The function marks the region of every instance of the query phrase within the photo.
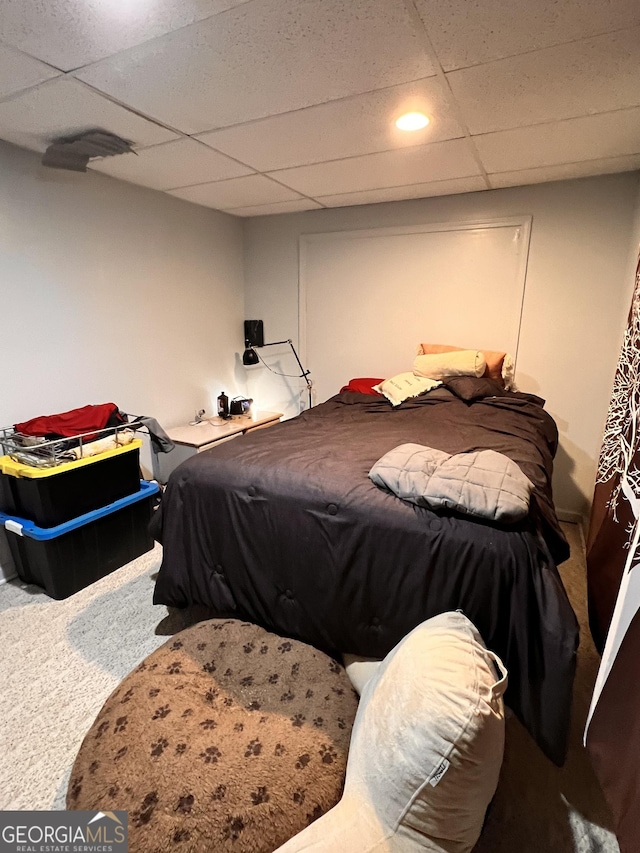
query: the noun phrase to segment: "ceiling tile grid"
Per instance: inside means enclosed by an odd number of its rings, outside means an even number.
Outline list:
[[[311,197],[349,192],[355,192],[385,187],[404,186],[417,182],[424,182],[476,175],[480,172],[466,139],[459,139],[338,160],[273,172],[271,176],[285,184]]]
[[[317,209],[321,209],[324,206],[316,201],[308,199],[300,199],[291,201],[277,202],[227,209],[227,211],[236,216],[248,217],[257,216],[271,215],[283,213],[291,213]]]
[[[449,71],[535,51],[554,46],[640,25],[640,4],[635,0],[529,0],[522,2],[515,0],[484,0],[474,3],[464,0],[414,0],[443,69]]]
[[[335,207],[368,204],[413,199],[443,195],[473,192],[487,189],[487,184],[484,178],[477,176],[412,184],[404,186],[386,188],[327,196],[319,196],[317,200],[329,207]]]
[[[447,80],[466,120],[470,132],[476,134],[607,111],[640,105],[640,26],[631,29],[537,51],[448,73]]]
[[[318,103],[428,76],[434,73],[433,63],[425,54],[401,2],[397,0],[296,0],[256,0],[228,12],[168,35],[76,72],[77,77],[150,115],[192,134],[310,106]]]
[[[599,159],[632,154],[638,151],[638,141],[640,137],[640,107],[508,130],[474,136],[474,142],[487,172],[509,171]]]
[[[253,170],[217,152],[195,140],[186,138],[139,150],[140,151],[95,161],[90,168],[124,180],[160,190],[180,188],[205,182],[217,181],[251,174]]]
[[[130,140],[136,153],[91,161],[89,169],[243,217],[424,197],[638,169],[640,154],[640,1],[631,0],[387,0],[133,0],[0,0],[0,139],[40,152],[51,142],[97,128]],[[431,123],[415,133],[400,132],[393,123],[401,113],[423,111]]]
[[[8,46],[0,44],[0,98],[4,98],[58,76],[61,72],[34,58]]]
[[[39,58],[62,70],[66,71],[86,65],[245,3],[247,0],[122,0],[10,0],[0,0],[0,40]]]
[[[238,157],[261,171],[267,171],[315,163],[460,137],[464,134],[447,101],[446,87],[439,79],[433,77],[333,101],[200,135],[198,139],[222,152]],[[397,129],[390,117],[396,118],[409,111],[421,111],[434,120],[432,125],[414,133],[407,134]]]
[[[0,138],[26,148],[43,152],[53,139],[72,136],[89,129],[102,129],[132,141],[142,147],[178,138],[177,134],[109,100],[72,78],[62,76],[10,98],[0,101]]]
[[[525,185],[551,181],[564,180],[585,177],[595,174],[612,174],[620,172],[640,170],[640,154],[579,163],[569,163],[512,172],[503,172],[488,175],[490,185],[495,188]]]
[[[171,194],[188,201],[222,210],[288,201],[300,200],[302,195],[265,176],[256,174],[244,177],[207,183],[171,190]]]

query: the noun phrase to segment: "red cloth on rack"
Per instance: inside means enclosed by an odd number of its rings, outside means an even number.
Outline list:
[[[84,433],[114,425],[110,420],[114,414],[118,412],[118,408],[114,402],[96,405],[89,405],[66,412],[47,416],[39,416],[28,421],[14,425],[16,431],[31,436],[48,436],[71,437]],[[118,422],[124,423],[125,419],[118,416]]]

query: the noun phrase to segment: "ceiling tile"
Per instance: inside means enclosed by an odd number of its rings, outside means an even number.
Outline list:
[[[200,140],[223,152],[228,153],[262,171],[272,170],[404,147],[463,136],[463,131],[451,114],[440,82],[436,77],[328,103],[197,136]],[[430,125],[422,130],[409,133],[398,130],[393,123],[394,119],[408,111],[422,111],[432,119]]]
[[[43,63],[12,48],[0,44],[0,98],[6,97],[19,91],[36,85],[59,75],[58,71]]]
[[[636,0],[562,0],[527,0],[523,2],[506,2],[502,0],[484,0],[480,3],[471,3],[467,0],[416,0],[416,4],[427,29],[436,54],[445,70],[465,67],[585,38],[640,24],[640,3]]]
[[[557,122],[520,128],[472,137],[487,172],[509,171],[640,153],[640,107]]]
[[[516,186],[584,177],[595,175],[610,174],[640,169],[640,154],[578,163],[573,163],[488,175],[491,186],[496,188]]]
[[[266,204],[283,201],[296,200],[301,199],[299,194],[262,175],[251,175],[246,177],[242,177],[194,186],[171,190],[170,194],[194,203],[223,210]]]
[[[607,111],[640,105],[640,26],[632,29],[466,69],[449,73],[447,77],[471,132],[476,134]]]
[[[182,139],[144,149],[138,152],[94,161],[90,167],[95,170],[123,180],[161,190],[214,181],[250,174],[252,170],[194,140]]]
[[[323,163],[274,172],[273,176],[278,180],[307,195],[315,197],[421,183],[480,174],[480,170],[474,158],[467,140],[459,139]]]
[[[409,19],[402,3],[385,0],[297,0],[255,0],[220,16],[204,21],[77,72],[78,77],[141,111],[188,133],[196,133],[300,108],[354,94],[430,76],[435,72]]]
[[[248,217],[266,215],[274,215],[287,213],[300,212],[310,210],[321,209],[323,205],[308,199],[302,199],[298,201],[293,201],[281,202],[264,205],[257,205],[238,208],[227,209],[227,212],[235,216]]]
[[[176,138],[176,134],[141,117],[99,95],[77,81],[67,78],[59,78],[0,103],[0,138],[20,146],[37,151],[44,151],[50,142],[60,137],[71,136],[89,129],[102,129],[120,136],[140,146],[149,145]]]
[[[63,70],[71,70],[178,29],[248,1],[244,0],[127,0],[94,0],[90,2],[72,2],[65,0],[0,0],[0,39]]]
[[[335,207],[396,201],[487,190],[488,186],[483,177],[472,177],[432,182],[360,192],[339,194],[327,196],[320,196],[316,199],[330,207]]]

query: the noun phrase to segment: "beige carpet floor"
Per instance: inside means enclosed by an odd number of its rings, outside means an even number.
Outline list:
[[[154,550],[64,601],[54,601],[36,588],[14,580],[0,586],[0,635],[3,653],[0,662],[1,721],[0,726],[0,809],[63,809],[70,769],[83,737],[109,694],[133,667],[168,638],[154,633],[167,614],[166,608],[152,606],[153,574],[159,567],[161,553],[158,545]]]
[[[3,653],[0,662],[0,809],[63,809],[69,772],[82,739],[109,693],[138,662],[166,640],[166,636],[182,626],[183,620],[152,604],[153,576],[159,566],[160,548],[154,550],[63,602],[53,601],[37,589],[14,580],[0,587],[0,635]],[[505,759],[499,787],[474,853],[618,853],[609,815],[580,739],[599,660],[587,628],[584,555],[578,527],[563,525],[572,547],[572,557],[560,570],[582,627],[575,692],[571,744],[567,764],[557,769],[541,753],[513,715],[508,718]]]
[[[582,735],[599,663],[599,659],[588,628],[584,550],[579,527],[573,524],[562,524],[571,547],[571,558],[560,566],[560,573],[579,621],[581,634],[575,683],[568,759],[562,768],[558,768],[545,758],[518,720],[512,715],[508,717],[505,756],[498,789],[474,853],[614,853],[620,853],[612,828],[611,818],[586,752],[582,746]]]

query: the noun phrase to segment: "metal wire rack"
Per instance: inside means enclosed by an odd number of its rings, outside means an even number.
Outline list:
[[[94,454],[97,446],[95,442],[113,437],[115,446],[128,443],[129,435],[126,442],[123,435],[119,441],[119,436],[124,432],[134,432],[144,427],[138,420],[116,426],[95,430],[70,437],[54,439],[32,436],[17,432],[13,426],[0,428],[0,449],[3,455],[8,456],[15,461],[33,467],[42,468],[53,467],[57,465]]]

